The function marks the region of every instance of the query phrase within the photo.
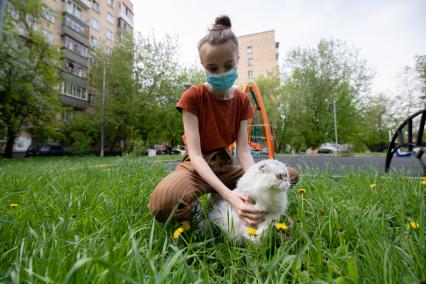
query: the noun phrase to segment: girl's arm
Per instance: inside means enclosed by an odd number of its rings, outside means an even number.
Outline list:
[[[265,212],[258,212],[254,206],[245,202],[249,202],[251,201],[249,197],[238,192],[232,191],[224,185],[211,169],[210,167],[204,159],[201,151],[199,129],[197,116],[187,111],[182,110],[185,136],[188,149],[188,152],[192,165],[199,175],[218,193],[233,206],[240,218],[249,226],[255,226],[264,220]]]
[[[242,120],[244,121],[241,121],[238,135],[237,140],[237,156],[244,171],[246,171],[249,167],[255,163],[251,154],[250,149],[248,144],[248,140],[247,125],[248,125],[247,120]]]

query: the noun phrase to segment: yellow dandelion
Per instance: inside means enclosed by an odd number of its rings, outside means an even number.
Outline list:
[[[257,233],[256,229],[249,227],[247,229],[247,233],[251,236],[256,236],[257,234]]]
[[[285,232],[288,231],[288,228],[286,224],[284,223],[277,223],[275,226],[277,230],[281,230]]]
[[[298,191],[299,193],[303,195],[306,194],[307,190],[304,188],[300,188]]]
[[[413,230],[415,230],[419,229],[419,227],[420,225],[414,221],[410,221],[408,224],[409,228]]]
[[[176,229],[173,234],[173,239],[175,239],[175,240],[185,231],[183,227],[180,227]]]
[[[191,228],[191,226],[189,222],[188,221],[184,221],[181,223],[183,230],[184,228],[184,231],[188,232]]]
[[[8,206],[11,208],[17,208],[18,206],[18,204],[16,203],[12,203]]]
[[[421,179],[421,183],[422,185],[426,185],[426,177],[422,177]]]
[[[377,185],[375,183],[371,183],[373,184],[370,184],[370,189],[372,189],[372,190],[376,189]]]

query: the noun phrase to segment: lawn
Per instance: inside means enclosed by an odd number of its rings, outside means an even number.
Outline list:
[[[383,177],[371,171],[362,174],[351,173],[337,179],[329,175],[302,176],[300,183],[289,194],[290,205],[287,213],[295,223],[288,232],[281,232],[272,227],[258,247],[250,244],[236,245],[214,229],[202,230],[192,223],[192,229],[173,240],[173,231],[180,225],[172,222],[164,226],[153,221],[146,208],[150,193],[161,178],[167,174],[162,158],[128,157],[90,158],[43,158],[0,160],[0,282],[11,283],[58,283],[107,283],[132,282],[164,283],[212,282],[261,283],[267,282],[282,283],[288,282],[317,283],[418,283],[426,281],[426,236],[425,188],[419,180],[393,174]],[[208,210],[207,203],[203,200],[204,207]],[[172,156],[171,161],[180,157]]]

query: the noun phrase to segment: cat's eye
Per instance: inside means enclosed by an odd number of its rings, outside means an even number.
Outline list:
[[[282,174],[278,174],[277,177],[278,179],[283,180],[284,179],[284,175]]]

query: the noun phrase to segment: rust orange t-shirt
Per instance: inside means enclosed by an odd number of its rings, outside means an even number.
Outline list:
[[[241,121],[253,117],[253,112],[248,97],[243,93],[237,89],[234,93],[233,99],[223,100],[217,98],[209,92],[206,86],[202,83],[191,87],[184,92],[181,97],[176,106],[179,111],[186,110],[198,117],[201,149],[203,153],[218,149],[227,147],[236,141]]]

